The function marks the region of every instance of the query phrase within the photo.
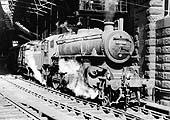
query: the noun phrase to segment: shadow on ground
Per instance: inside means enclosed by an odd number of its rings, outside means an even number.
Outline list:
[[[10,74],[9,73],[7,69],[7,65],[6,62],[7,64],[7,59],[4,57],[0,57],[0,75]]]

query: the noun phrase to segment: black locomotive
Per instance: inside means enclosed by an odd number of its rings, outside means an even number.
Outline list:
[[[64,34],[53,35],[47,38],[42,41],[35,41],[29,42],[21,46],[18,59],[19,65],[19,71],[25,76],[33,78],[37,80],[41,83],[52,87],[56,89],[71,91],[74,95],[97,100],[103,105],[110,106],[122,103],[123,101],[123,106],[126,108],[130,100],[133,96],[137,99],[137,103],[140,103],[141,89],[143,80],[139,76],[137,62],[137,58],[133,56],[135,46],[132,38],[129,34],[124,31],[120,30],[113,30],[113,22],[105,22],[105,26],[104,31],[97,28],[91,29],[80,29],[77,34],[68,33]]]

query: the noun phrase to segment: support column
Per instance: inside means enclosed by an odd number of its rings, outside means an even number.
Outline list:
[[[156,72],[157,74],[156,67],[156,49],[156,21],[162,18],[163,16],[163,4],[162,0],[150,0],[149,5],[150,5],[150,9],[149,7],[146,12],[147,12],[147,17],[148,23],[145,27],[145,28],[147,32],[147,39],[145,41],[146,53],[145,57],[146,69],[145,74],[148,79],[148,88],[149,100],[151,100],[155,101],[154,92],[155,82],[157,81],[156,78]]]

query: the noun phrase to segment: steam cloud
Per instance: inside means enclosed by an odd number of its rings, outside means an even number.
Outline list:
[[[88,87],[88,86],[84,81],[83,71],[81,71],[81,65],[79,64],[74,60],[64,61],[66,60],[63,59],[59,60],[59,68],[60,72],[67,73],[65,76],[65,79],[67,83],[67,88],[68,88],[74,92],[76,96],[81,96],[85,98],[89,98],[94,99],[98,95],[98,91],[97,91],[92,88]]]
[[[25,63],[26,62],[29,68],[30,67],[31,68],[33,72],[33,77],[34,75],[35,79],[37,79],[40,83],[45,85],[46,84],[45,81],[43,81],[40,71],[38,71],[37,66],[36,67],[34,56],[33,58],[34,52],[33,47],[30,47],[30,49],[25,51],[25,61],[26,59]]]
[[[106,18],[105,18],[107,22],[112,22],[113,20],[114,14],[115,16],[116,8],[117,3],[118,5],[119,0],[106,0],[105,3],[105,11],[107,11],[106,14]]]

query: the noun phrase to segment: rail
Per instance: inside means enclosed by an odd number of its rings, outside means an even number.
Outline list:
[[[3,95],[1,92],[0,95],[1,96],[10,104],[20,111],[21,111],[21,114],[25,114],[25,115],[29,117],[27,118],[30,118],[34,120],[39,120],[43,119],[39,117],[30,112],[24,108],[23,109],[22,105],[20,105],[16,102]],[[2,115],[1,117],[3,117]]]
[[[148,108],[147,109],[143,107],[135,107],[127,109],[127,111],[122,110],[109,107],[102,106],[96,103],[86,100],[75,97],[47,87],[42,86],[30,81],[24,79],[20,77],[19,78],[15,77],[14,79],[4,79],[4,81],[6,81],[12,84],[17,88],[41,100],[42,101],[46,102],[51,106],[58,110],[65,111],[64,113],[67,115],[71,115],[71,116],[76,118],[81,116],[82,120],[90,119],[97,120],[105,120],[112,119],[125,120],[123,119],[130,120],[145,120],[149,119],[160,120],[170,120],[169,116],[167,114],[163,114],[158,111],[155,111]],[[46,94],[49,93],[48,95]]]

